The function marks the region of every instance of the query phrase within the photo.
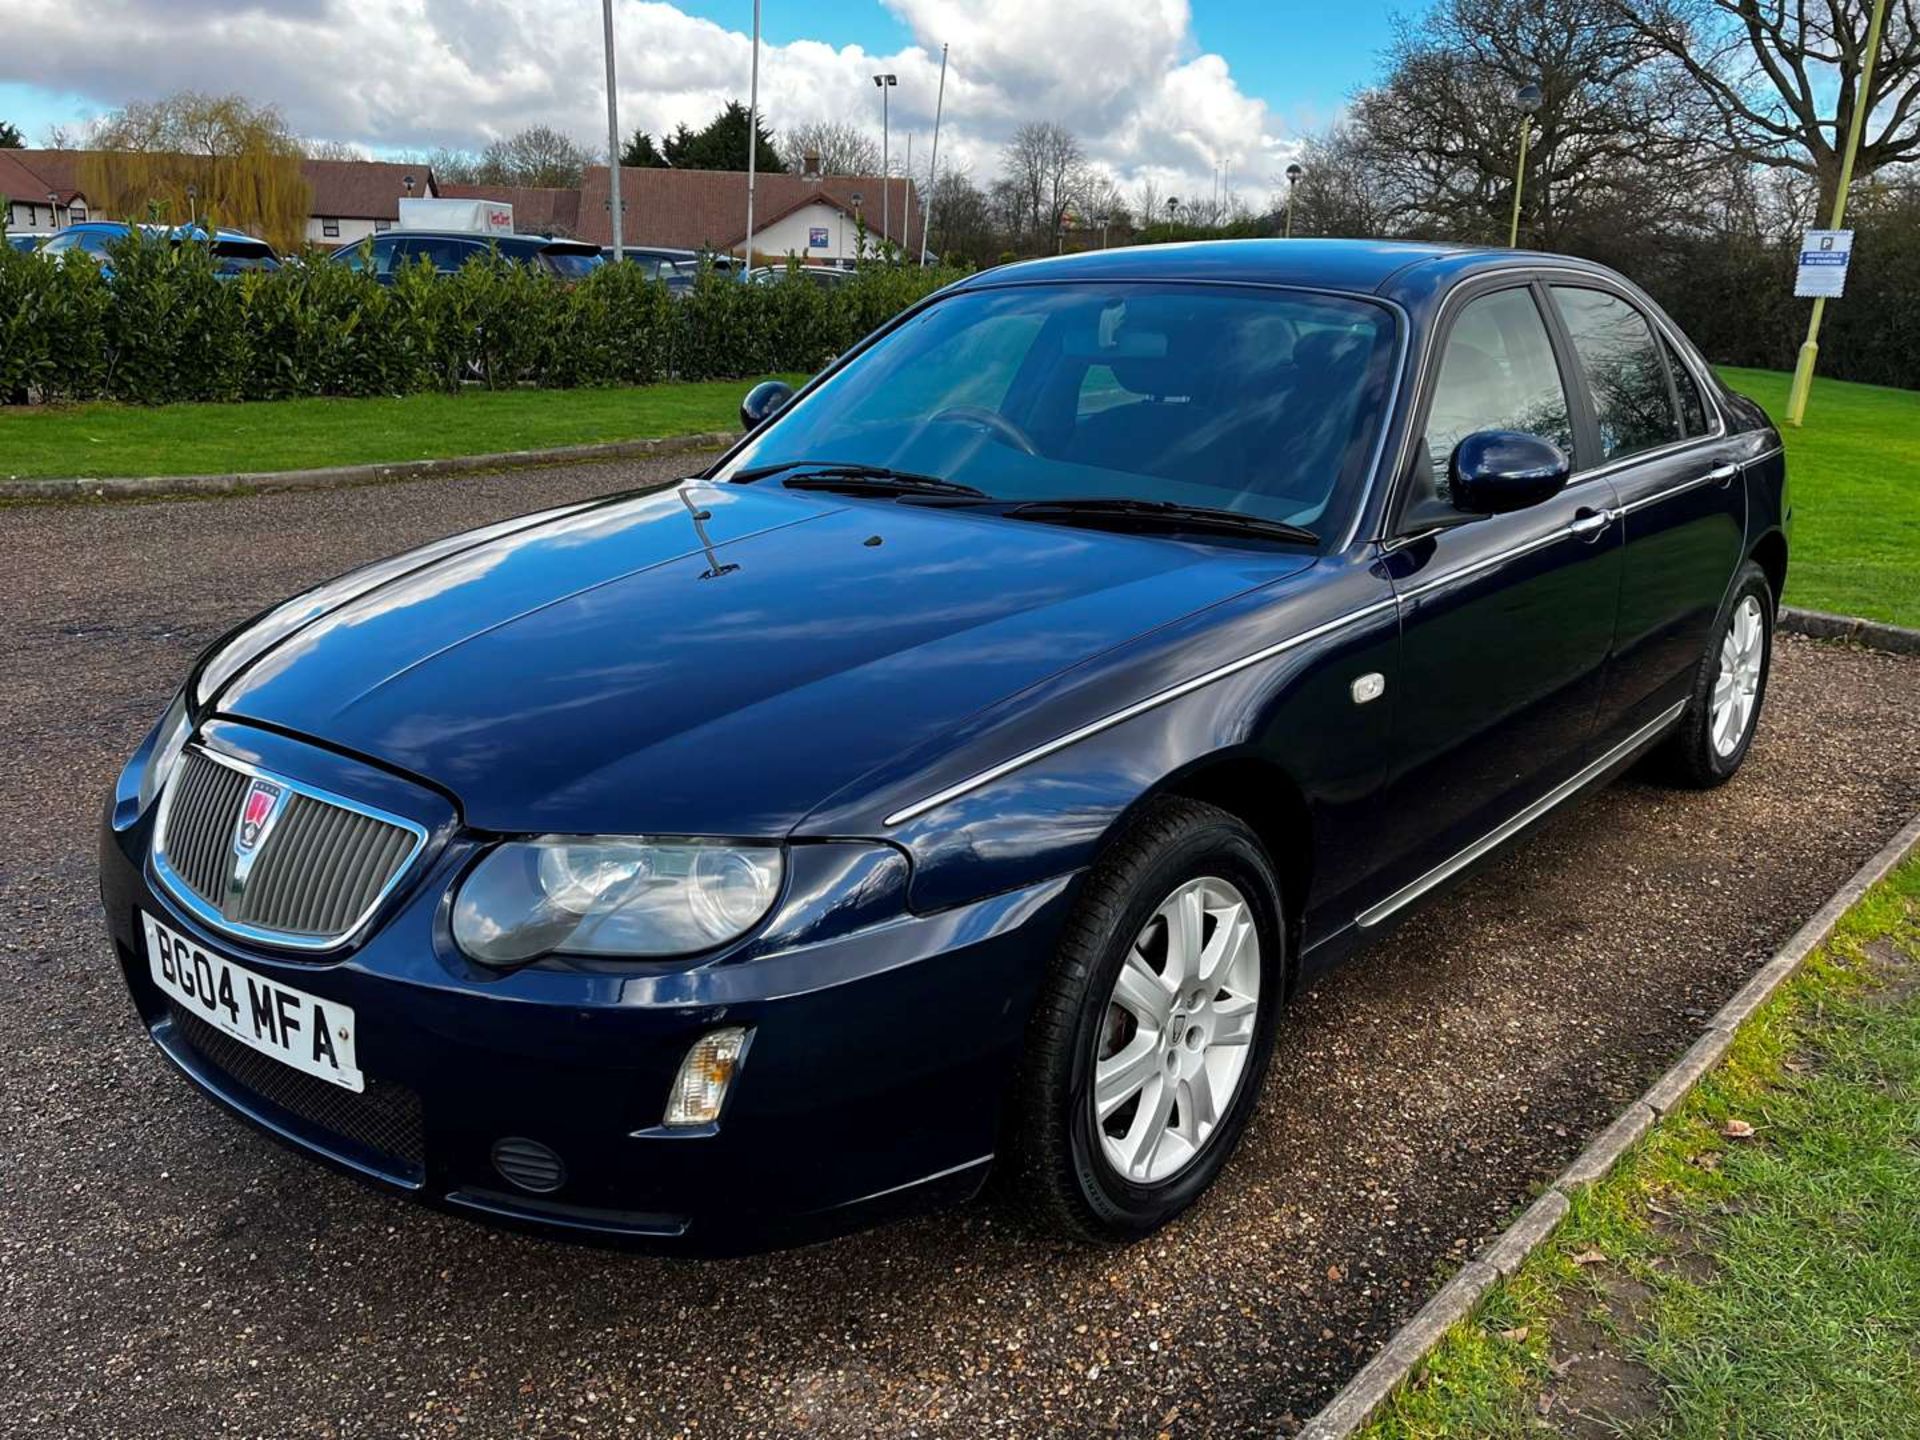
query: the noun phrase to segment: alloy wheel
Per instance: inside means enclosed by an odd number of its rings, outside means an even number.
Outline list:
[[[1713,686],[1710,704],[1709,733],[1715,752],[1723,757],[1733,754],[1744,739],[1754,716],[1765,657],[1765,620],[1758,597],[1749,594],[1742,599],[1731,616],[1720,646],[1719,670]]]
[[[1182,884],[1162,902],[1131,944],[1117,975],[1100,1028],[1090,1098],[1094,1127],[1108,1163],[1131,1184],[1159,1184],[1178,1174],[1202,1153],[1233,1104],[1248,1067],[1259,1013],[1261,974],[1260,942],[1253,912],[1240,890],[1222,878],[1204,877]]]

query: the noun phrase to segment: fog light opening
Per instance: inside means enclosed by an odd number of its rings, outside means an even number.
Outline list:
[[[515,1187],[534,1193],[551,1193],[565,1184],[566,1170],[560,1156],[548,1146],[524,1137],[507,1137],[499,1140],[492,1147],[491,1156],[496,1170]]]
[[[749,1031],[742,1027],[729,1027],[708,1032],[693,1045],[684,1058],[671,1089],[663,1121],[666,1127],[706,1126],[717,1122],[731,1081],[737,1070]]]

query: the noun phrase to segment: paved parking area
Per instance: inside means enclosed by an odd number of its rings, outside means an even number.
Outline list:
[[[1768,712],[1746,773],[1713,795],[1679,795],[1630,778],[1566,816],[1300,1002],[1285,1033],[1249,1140],[1211,1197],[1159,1239],[1121,1252],[1076,1251],[1030,1235],[995,1202],[765,1259],[690,1263],[604,1253],[492,1232],[382,1197],[286,1153],[219,1113],[170,1072],[136,1027],[96,921],[92,834],[103,789],[196,650],[242,616],[350,564],[463,526],[671,472],[655,462],[231,500],[0,510],[0,1334],[0,1434],[73,1437],[725,1436],[1272,1435],[1307,1417],[1423,1297],[1439,1269],[1474,1246],[1686,1045],[1712,1009],[1920,805],[1920,662],[1789,641],[1781,646]]]

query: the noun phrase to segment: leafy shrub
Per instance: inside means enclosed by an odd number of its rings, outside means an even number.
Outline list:
[[[0,400],[113,398],[137,403],[398,394],[466,385],[564,387],[743,377],[782,371],[814,372],[869,331],[958,274],[871,265],[844,285],[823,289],[800,280],[769,286],[747,285],[710,270],[681,298],[631,265],[603,266],[578,284],[496,257],[471,263],[454,276],[438,276],[424,260],[382,285],[370,274],[312,257],[235,278],[220,279],[207,248],[133,235],[111,246],[108,275],[79,253],[53,261],[0,247]]]

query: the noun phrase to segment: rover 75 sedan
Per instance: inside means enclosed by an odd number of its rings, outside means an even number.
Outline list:
[[[186,1081],[289,1146],[439,1208],[550,1232],[671,1249],[721,1251],[787,1243],[972,1194],[994,1170],[1048,1227],[1095,1242],[1152,1232],[1214,1183],[1249,1120],[1291,995],[1343,955],[1372,954],[1400,919],[1562,804],[1637,762],[1695,788],[1731,778],[1754,739],[1789,550],[1781,439],[1641,290],[1597,265],[1539,254],[1303,239],[1144,247],[1015,264],[969,277],[897,316],[796,392],[770,381],[747,394],[739,443],[678,486],[566,505],[445,539],[321,585],[235,628],[198,660],[108,797],[101,849],[106,920],[141,1023]]]

